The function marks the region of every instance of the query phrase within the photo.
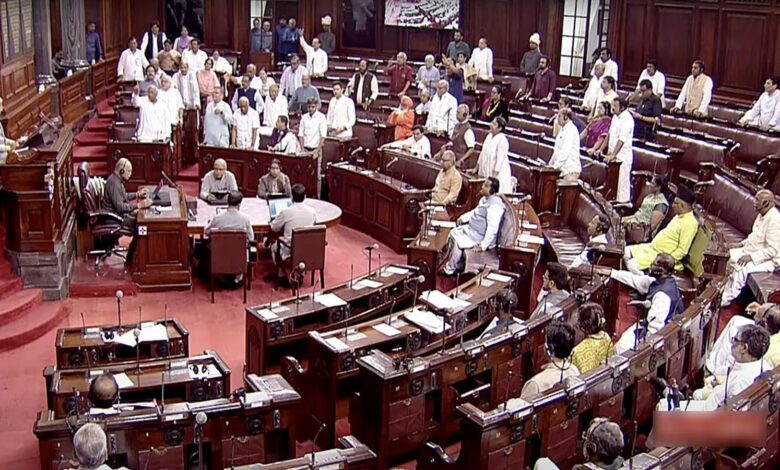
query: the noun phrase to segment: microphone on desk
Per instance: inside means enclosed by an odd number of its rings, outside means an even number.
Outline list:
[[[378,244],[374,244],[366,247],[365,248],[368,252],[369,259],[368,260],[368,279],[371,279],[372,275],[372,261],[373,251],[375,250],[379,250],[379,246]]]
[[[419,285],[426,281],[426,277],[421,274],[414,278],[416,282],[414,284],[414,297],[412,300],[412,307],[416,306],[417,301]]]
[[[86,326],[84,314],[82,311],[80,314],[82,322],[82,336],[86,336]]]
[[[399,157],[394,157],[390,162],[389,161],[385,167],[385,170],[389,170],[393,165],[399,161]]]
[[[359,146],[359,147],[355,149],[350,152],[350,157],[353,156],[358,153],[365,150],[363,146]]]
[[[323,422],[319,421],[313,414],[312,416],[319,424],[318,429],[313,439],[312,451],[312,455],[311,459],[310,468],[314,468],[315,464],[316,448],[316,443],[318,438],[322,431],[326,429],[327,425]]]
[[[117,290],[115,294],[115,295],[117,299],[118,319],[117,327],[118,331],[121,330],[122,323],[121,318],[121,303],[123,296],[123,291],[121,290]]]
[[[194,435],[194,440],[197,445],[198,443],[198,466],[199,470],[201,470],[204,468],[203,461],[203,454],[202,431],[203,426],[207,422],[208,418],[205,412],[198,412],[195,417]]]
[[[175,187],[177,187],[176,183],[172,180],[168,176],[164,171],[160,171],[162,176],[170,186]]]

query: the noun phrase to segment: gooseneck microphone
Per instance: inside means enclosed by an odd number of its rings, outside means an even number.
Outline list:
[[[203,470],[204,467],[203,456],[202,429],[208,419],[206,413],[202,412],[198,412],[195,417],[194,435],[194,440],[198,445],[198,469]]]
[[[121,304],[123,296],[123,291],[121,290],[117,290],[115,294],[117,301],[117,313],[118,317],[117,324],[117,331],[121,331],[122,324],[121,315]]]

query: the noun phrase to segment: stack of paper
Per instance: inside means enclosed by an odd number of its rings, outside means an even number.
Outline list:
[[[545,241],[543,237],[536,236],[525,232],[522,232],[518,238],[520,242],[535,244],[543,245]]]
[[[430,224],[434,227],[447,228],[455,228],[456,226],[456,222],[454,221],[450,221],[432,220]]]
[[[511,279],[511,277],[504,275],[503,275],[496,273],[490,273],[487,277],[487,279],[503,283],[508,283]]]
[[[346,302],[335,294],[323,294],[322,293],[314,295],[313,300],[318,303],[319,303],[327,308],[331,308],[346,305]]]
[[[395,336],[401,334],[401,331],[385,323],[380,323],[373,326],[375,330],[389,337]]]
[[[352,290],[359,290],[365,288],[369,288],[374,289],[382,286],[383,284],[380,282],[369,279],[363,279],[359,281],[354,283],[353,282]]]
[[[138,343],[160,341],[168,341],[167,329],[165,325],[156,323],[152,324],[141,324],[140,333],[138,339]],[[134,329],[130,329],[123,334],[118,336],[114,340],[116,343],[130,347],[136,347],[136,341]]]
[[[387,272],[398,275],[406,275],[409,271],[408,269],[395,266],[389,266],[384,270]]]
[[[445,323],[443,317],[429,311],[424,311],[414,308],[413,310],[404,314],[404,316],[407,320],[433,334],[439,334],[450,329],[452,325]]]
[[[337,352],[346,351],[350,349],[348,345],[336,337],[331,337],[324,341],[332,348]]]
[[[419,298],[433,307],[438,310],[457,312],[470,305],[470,302],[457,298],[454,299],[438,290],[434,290],[432,291],[425,291]]]
[[[257,314],[263,318],[264,320],[268,321],[277,319],[279,317],[275,313],[268,309],[264,309],[257,311]]]

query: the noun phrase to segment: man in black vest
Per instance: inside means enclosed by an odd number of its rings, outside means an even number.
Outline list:
[[[160,31],[159,22],[155,21],[151,23],[150,31],[145,32],[142,40],[141,49],[148,60],[151,61],[151,59],[156,58],[159,53],[163,51],[165,42],[167,38],[164,32]]]
[[[374,74],[368,71],[368,62],[363,58],[359,63],[359,71],[353,75],[347,86],[347,96],[350,96],[355,102],[356,106],[363,106],[364,110],[367,110],[371,103],[377,99],[379,90],[378,86],[378,82]]]

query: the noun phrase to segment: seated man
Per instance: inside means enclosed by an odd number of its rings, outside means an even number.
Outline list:
[[[770,343],[769,333],[762,327],[755,325],[743,325],[731,343],[731,348],[735,363],[729,370],[724,383],[713,386],[706,386],[693,392],[692,399],[688,400],[681,400],[670,396],[673,392],[667,388],[662,392],[663,397],[657,405],[656,410],[661,411],[670,411],[674,410],[687,411],[713,411],[725,404],[726,400],[739,394],[755,382],[758,377],[765,371],[770,370],[770,366],[762,358],[766,353]]]
[[[382,146],[381,149],[392,148],[398,148],[418,157],[427,159],[431,158],[431,146],[430,141],[427,136],[424,135],[424,128],[420,125],[415,125],[413,128],[413,133],[412,137],[402,140],[389,143]]]
[[[557,305],[570,297],[569,287],[570,281],[566,267],[559,263],[553,262],[549,262],[546,270],[543,276],[543,284],[537,298],[538,303],[535,309],[529,318],[531,320],[540,317],[548,312],[552,313],[557,310]]]
[[[285,115],[281,115],[277,118],[276,127],[272,136],[272,142],[276,142],[269,149],[269,150],[282,153],[289,155],[295,155],[301,152],[300,142],[298,138],[288,127],[288,117]]]
[[[106,180],[102,202],[102,209],[107,210],[123,218],[122,226],[134,234],[136,225],[137,215],[138,209],[143,209],[152,205],[152,200],[146,197],[148,192],[145,188],[136,193],[127,193],[124,187],[124,183],[129,180],[132,175],[132,165],[128,159],[123,157],[119,159],[115,165],[114,171]],[[136,238],[134,235],[128,249],[126,263],[132,263],[136,244]],[[133,204],[129,201],[140,198],[138,204]]]
[[[457,221],[459,226],[452,230],[449,235],[450,257],[443,271],[444,275],[451,276],[464,268],[465,250],[469,249],[478,252],[485,251],[496,248],[499,232],[499,228],[505,209],[504,203],[498,194],[499,188],[499,182],[496,178],[490,177],[483,183],[481,192],[482,196],[476,208],[460,216]]]
[[[731,245],[729,255],[728,278],[722,295],[721,306],[725,307],[730,305],[740,294],[750,273],[773,272],[780,264],[780,213],[775,206],[774,196],[771,191],[764,189],[757,192],[754,207],[759,214],[755,220],[751,232],[745,240]]]
[[[88,396],[88,400],[90,408],[99,409],[110,409],[119,402],[119,388],[114,376],[110,373],[104,373],[91,380]]]
[[[706,360],[706,372],[716,377],[717,382],[722,383],[729,368],[733,367],[735,360],[731,352],[731,344],[741,328],[746,325],[758,325],[764,327],[770,335],[770,344],[764,358],[772,368],[777,367],[780,363],[780,306],[769,303],[761,305],[753,301],[746,309],[747,314],[753,316],[753,319],[740,315],[733,316],[714,343]]]
[[[765,91],[748,111],[738,121],[738,125],[754,127],[767,131],[774,129],[780,131],[780,91],[777,90],[780,85],[780,78],[777,76],[770,76],[765,82],[764,87]]]
[[[589,257],[590,247],[594,245],[605,245],[609,244],[608,232],[610,227],[609,220],[605,215],[600,214],[593,217],[588,226],[587,231],[589,238],[585,250],[571,262],[570,268],[576,268],[583,264],[587,264],[589,261]]]
[[[585,337],[572,351],[572,362],[582,375],[604,363],[615,354],[615,349],[610,336],[604,329],[605,319],[603,308],[598,304],[591,301],[581,305],[578,310],[577,325]]]
[[[288,176],[282,173],[279,159],[273,159],[267,174],[260,178],[257,190],[257,198],[266,198],[271,195],[283,195],[290,198],[292,194],[290,180]]]
[[[622,456],[625,440],[621,429],[619,425],[605,418],[595,417],[591,422],[585,434],[583,449],[586,464],[577,464],[573,466],[573,470],[592,470],[596,469],[607,470],[616,470],[623,468],[624,460]],[[547,457],[538,459],[533,470],[558,470],[557,466]]]
[[[276,241],[271,251],[274,262],[277,267],[277,274],[282,285],[288,284],[285,271],[283,267],[284,262],[291,256],[290,247],[292,240],[292,233],[294,228],[313,226],[316,222],[316,212],[314,208],[303,203],[306,197],[306,188],[300,184],[296,184],[291,188],[293,205],[280,213],[271,223],[270,227],[272,232],[283,235],[286,242]]]
[[[227,170],[227,165],[224,159],[220,158],[214,161],[213,169],[205,174],[202,180],[200,194],[200,198],[208,202],[213,202],[221,198],[217,196],[223,196],[232,191],[238,191],[238,188],[235,176],[231,171]]]
[[[695,196],[692,190],[681,184],[679,184],[676,197],[672,204],[672,209],[676,214],[666,227],[657,234],[650,243],[627,246],[625,256],[626,265],[631,271],[636,272],[647,269],[659,253],[670,254],[675,262],[674,269],[680,272],[683,268],[682,260],[687,254],[698,230],[698,222],[693,212],[693,205],[695,201]]]
[[[453,151],[448,150],[443,153],[441,160],[442,168],[436,178],[435,185],[432,192],[431,202],[435,204],[448,205],[455,204],[462,187],[462,176],[455,167],[455,155]]]
[[[243,197],[241,192],[235,190],[228,193],[228,209],[215,217],[206,228],[204,232],[207,237],[214,231],[225,230],[245,230],[247,235],[247,241],[254,241],[254,232],[250,220],[248,216],[240,212],[240,207]]]
[[[507,331],[510,325],[516,322],[514,315],[514,311],[518,301],[517,295],[510,289],[503,289],[497,296],[497,305],[499,312],[497,316],[493,318],[488,326],[478,339],[480,340],[501,334]]]
[[[78,470],[111,470],[111,467],[105,464],[108,457],[107,439],[106,435],[99,423],[86,423],[79,428],[75,433],[73,439],[73,447],[76,458],[79,464]],[[127,467],[121,467],[122,470]]]
[[[610,274],[611,278],[629,286],[645,296],[645,305],[648,310],[646,319],[630,326],[623,334],[616,345],[616,350],[619,355],[636,347],[646,335],[656,334],[673,317],[682,313],[685,308],[681,294],[673,276],[674,266],[674,259],[671,255],[664,253],[659,253],[654,260],[649,269],[649,275],[621,270],[612,270]]]
[[[575,337],[575,330],[571,325],[555,319],[546,329],[546,349],[551,361],[544,365],[541,370],[524,384],[520,398],[526,400],[543,393],[558,384],[563,382],[565,378],[577,376],[581,373],[568,359],[574,347]]]

